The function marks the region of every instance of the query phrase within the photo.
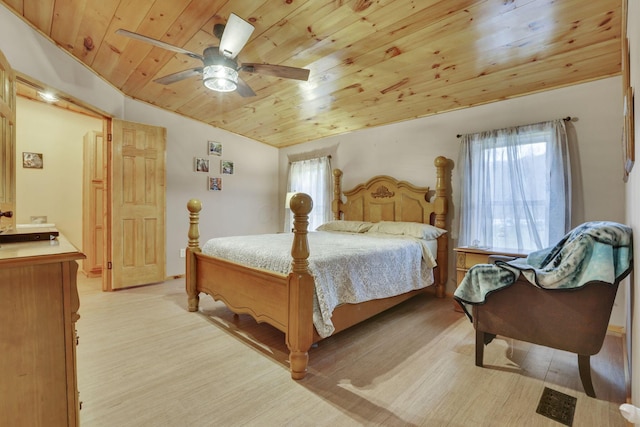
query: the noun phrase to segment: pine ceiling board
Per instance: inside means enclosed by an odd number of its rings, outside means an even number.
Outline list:
[[[258,121],[262,123],[267,122],[268,117],[279,120],[283,119],[290,116],[300,120],[299,112],[296,107],[297,103],[290,103],[291,96],[285,93],[274,96],[265,97],[254,101],[249,104],[254,112],[249,119],[244,115],[235,114],[234,110],[224,110],[217,117],[217,119],[236,129],[241,133],[250,132],[250,130],[257,126]]]
[[[244,101],[248,98],[243,98],[235,92],[225,93],[219,93],[205,88],[204,85],[199,85],[197,95],[191,98],[177,109],[180,113],[188,116],[204,118],[207,123],[211,118],[205,115],[217,116],[226,111],[235,111],[236,108],[246,104],[251,101]]]
[[[457,33],[464,29],[467,21],[466,17],[459,14],[451,14],[449,8],[441,8],[437,10],[430,8],[416,14],[416,21],[400,20],[396,26],[373,33],[369,37],[356,41],[351,45],[347,44],[341,49],[337,46],[333,54],[327,56],[321,60],[310,65],[316,72],[315,76],[322,75],[322,82],[318,86],[339,89],[359,83],[350,79],[346,79],[347,75],[356,73],[361,69],[373,65],[400,55],[404,52],[410,52],[403,57],[408,61],[417,61],[416,54],[406,49],[397,47],[406,39],[414,41],[412,46],[421,46],[433,44],[434,34],[442,33],[442,28],[447,29],[457,22],[457,27],[450,31]],[[425,17],[422,12],[433,19],[433,23],[427,26],[418,22]],[[370,78],[358,81],[365,87],[370,86]],[[327,94],[325,90],[319,89],[317,93],[321,96]],[[395,38],[393,39],[388,36],[388,32],[394,32]],[[334,68],[340,70],[337,72],[331,72]],[[334,79],[345,80],[336,83]],[[353,54],[360,51],[358,55]]]
[[[237,93],[217,93],[201,86],[196,96],[191,99],[177,110],[180,113],[190,117],[196,117],[207,122],[210,120],[210,116],[216,116],[222,111],[233,111],[240,103],[242,99]]]
[[[474,73],[486,72],[491,64],[483,65],[477,70],[479,63],[477,58],[485,58],[491,55],[491,51],[480,51],[468,48],[469,44],[468,38],[461,29],[460,24],[464,26],[464,20],[458,20],[447,19],[434,28],[428,27],[411,35],[412,45],[407,44],[407,36],[395,42],[403,49],[413,53],[409,55],[390,55],[387,61],[378,62],[383,55],[382,51],[386,53],[393,50],[393,46],[388,45],[356,59],[359,61],[351,69],[370,66],[370,69],[362,68],[367,72],[360,72],[354,76],[343,76],[339,83],[340,87],[348,87],[362,81],[362,86],[367,89],[375,86],[377,74],[386,71],[402,70],[418,78],[425,78],[437,75],[442,78],[455,72],[455,76],[460,75],[459,79],[474,77]],[[424,65],[415,58],[421,49],[439,52],[433,60],[425,60]],[[440,29],[444,28],[453,28],[453,35],[448,36]],[[331,89],[335,87],[334,83],[327,79],[322,84]],[[323,97],[327,92],[322,90],[321,86],[314,92]],[[510,65],[506,63],[496,63],[494,67]],[[461,54],[465,54],[466,61],[456,57]],[[382,75],[379,79],[386,81],[387,74]],[[448,43],[451,48],[446,48],[444,43]],[[534,60],[535,55],[525,61]],[[396,81],[403,80],[399,77]]]
[[[203,88],[200,79],[187,79],[170,85],[155,84],[151,83],[143,88],[144,91],[140,97],[148,102],[152,103],[158,107],[172,111],[176,111],[179,106],[198,96],[198,95]]]
[[[113,15],[118,7],[119,1],[115,0],[103,0],[96,2],[91,2],[85,9],[73,47],[70,51],[72,55],[76,57],[89,66],[91,65],[98,51],[99,44],[101,43],[105,36]]]
[[[17,15],[23,16],[24,14],[24,1],[22,0],[2,0],[2,2],[14,11],[14,13],[19,14]],[[24,17],[28,19],[26,16]]]
[[[516,78],[507,75],[491,78],[485,76],[481,79],[475,79],[471,82],[458,83],[460,96],[452,95],[443,95],[439,92],[430,93],[429,97],[436,100],[442,96],[447,98],[437,109],[430,109],[427,102],[405,104],[401,101],[394,106],[384,110],[373,101],[369,107],[360,109],[356,114],[363,117],[354,117],[350,119],[359,122],[354,128],[369,127],[387,123],[396,122],[412,118],[421,117],[443,111],[449,111],[472,105],[479,105],[499,99],[506,99],[521,95],[513,93],[512,88],[514,83],[519,87],[520,91],[531,93],[551,89],[545,82],[546,76],[554,71],[541,72],[533,67],[522,66],[524,72],[531,74],[530,83],[524,85],[511,81]],[[346,116],[340,111],[339,107],[328,113],[331,117],[325,117],[323,123],[340,122],[343,129],[350,126],[339,119]],[[613,56],[609,53],[605,53],[610,57],[595,62],[603,64],[607,64]],[[494,88],[492,96],[487,98],[486,87]],[[300,127],[294,139],[302,138],[300,132],[304,132],[304,128]],[[586,64],[583,68],[581,64],[573,64],[579,68],[590,69],[592,65]],[[323,136],[334,135],[343,132],[337,131],[323,134]],[[561,58],[556,60],[559,67],[566,61]],[[446,88],[447,94],[453,93],[457,89]],[[283,127],[279,126],[279,131],[289,134]],[[601,51],[606,52],[611,50],[604,46]],[[268,136],[265,140],[269,143],[274,143]],[[281,136],[279,144],[286,144]],[[338,111],[338,113],[334,117],[333,111]],[[318,128],[314,128],[317,137]],[[583,80],[589,80],[588,75]],[[366,105],[366,101],[359,104]],[[560,86],[566,86],[563,82]]]
[[[449,1],[432,4],[425,3],[426,8],[417,10],[409,16],[405,16],[394,22],[390,23],[385,27],[378,25],[374,31],[364,36],[346,26],[331,37],[323,40],[298,55],[311,58],[314,66],[320,74],[327,69],[321,66],[325,59],[339,56],[350,65],[358,56],[368,53],[372,48],[391,43],[396,39],[411,34],[427,25],[434,25],[451,15],[454,10],[467,8],[478,2],[471,0],[459,0]]]
[[[105,37],[99,47],[92,64],[90,66],[115,86],[112,75],[118,64],[121,59],[122,52],[124,52],[129,43],[133,43],[134,40],[115,33],[119,28],[135,30],[145,17],[156,0],[136,0],[135,2],[125,1],[120,2],[114,16],[105,33]]]
[[[252,134],[251,129],[259,129],[274,122],[280,123],[285,121],[290,117],[296,120],[300,120],[295,106],[287,105],[287,98],[282,98],[270,97],[250,104],[243,108],[250,107],[242,116],[245,119],[238,121],[238,113],[234,114],[234,110],[226,110],[222,114],[214,116],[216,122],[222,125],[236,129],[242,134],[258,136],[260,132]],[[264,128],[260,131],[264,133]],[[261,136],[258,140],[262,140]]]
[[[565,1],[543,8],[536,4],[531,4],[505,13],[497,17],[489,11],[484,11],[484,16],[477,17],[476,22],[478,26],[479,37],[474,44],[486,51],[496,48],[501,48],[508,44],[512,47],[517,47],[523,49],[528,45],[540,46],[541,52],[545,48],[544,43],[536,44],[532,37],[545,37],[551,42],[561,39],[571,40],[572,35],[582,34],[583,36],[599,38],[601,30],[605,30],[611,25],[616,25],[611,21],[617,15],[619,20],[620,14],[619,7],[610,9],[602,14],[602,6],[595,8],[585,4],[583,7],[576,7],[569,1]],[[596,24],[589,30],[595,30],[595,33],[587,33],[582,29],[589,20]],[[609,5],[614,6],[617,2],[606,1]]]
[[[600,31],[598,27],[603,17],[595,16],[583,20],[572,29],[574,37],[549,39],[547,34],[537,34],[532,37],[528,38],[529,42],[545,47],[544,51],[533,51],[529,49],[518,48],[510,41],[505,39],[506,45],[491,47],[484,43],[480,43],[478,49],[469,49],[465,52],[459,48],[454,51],[447,51],[448,56],[454,59],[455,69],[453,73],[448,69],[446,74],[444,69],[448,62],[444,60],[442,66],[436,69],[441,78],[450,77],[458,80],[472,78],[476,75],[482,75],[510,68],[515,65],[543,61],[554,56],[569,53],[573,56],[579,57],[583,56],[582,51],[587,56],[591,55],[591,44],[597,41],[593,36],[589,41],[589,47],[584,42],[588,37],[579,33],[593,34],[599,32],[598,41],[616,40],[619,33],[619,28],[615,27]],[[375,69],[379,71],[384,70],[390,72],[396,69],[402,69],[412,76],[420,75],[420,63],[393,63],[399,58],[394,58],[390,61],[378,65]],[[458,40],[457,46],[463,46],[466,44]],[[455,42],[455,38],[450,37],[446,39]]]
[[[375,23],[366,18],[372,11],[381,9],[386,4],[402,3],[399,1],[386,0],[377,2],[375,7],[365,9],[358,11],[354,10],[355,5],[347,4],[337,7],[335,2],[331,1],[320,2],[316,1],[307,3],[304,7],[299,8],[260,36],[270,42],[259,47],[260,57],[263,61],[300,67],[304,67],[311,61],[302,59],[297,53],[313,46],[319,41],[331,36],[344,27],[357,23],[368,26],[373,27]],[[365,32],[359,31],[358,37],[367,36]],[[322,19],[318,20],[317,17],[323,15]]]
[[[288,134],[291,130],[313,134],[316,138],[320,138],[326,135],[326,133],[321,132],[323,125],[335,126],[326,122],[319,123],[315,122],[302,122],[296,115],[281,117],[280,116],[270,117],[259,116],[253,118],[254,127],[249,130],[244,130],[240,133],[262,142],[269,143],[270,136],[275,133],[280,134],[276,140],[280,143],[288,139]],[[238,127],[231,124],[230,127],[235,130]],[[342,122],[336,122],[337,125]]]
[[[148,11],[146,15],[136,28],[123,28],[155,39],[161,39],[165,36],[171,25],[174,21],[188,5],[191,0],[174,0],[165,2],[155,2]],[[121,89],[131,74],[133,74],[138,66],[151,51],[154,46],[148,43],[116,34],[117,37],[121,37],[129,39],[129,41],[120,55],[118,62],[112,70],[109,79],[115,86]]]
[[[271,132],[266,132],[263,141],[266,143],[280,148],[295,145],[304,142],[311,141],[331,136],[347,133],[366,126],[360,125],[354,127],[349,124],[345,125],[345,120],[338,120],[333,122],[329,121],[313,122],[311,126],[300,127],[296,126],[285,129],[278,127]]]
[[[24,4],[22,12],[25,18],[43,33],[50,36],[52,27],[54,6],[56,0],[43,0],[37,1],[31,0],[27,0]]]
[[[218,1],[217,3],[210,0],[192,0],[184,10],[170,26],[165,33],[159,40],[178,47],[182,47],[198,33],[198,29],[202,27],[208,20],[211,12],[218,9],[224,2],[223,0]],[[138,92],[142,87],[150,82],[156,75],[157,68],[163,66],[172,58],[176,56],[188,57],[188,56],[170,51],[159,47],[153,47],[149,53],[137,67],[122,87],[123,91],[133,96],[137,96]],[[193,52],[201,55],[203,50],[200,49]],[[197,66],[202,66],[202,62],[195,60]]]
[[[416,87],[412,89],[424,100],[410,105],[410,109],[418,111],[411,118],[464,107],[483,104],[501,99],[506,99],[565,86],[572,82],[593,80],[595,75],[614,75],[609,72],[616,69],[614,60],[618,55],[611,54],[612,42],[606,42],[594,47],[594,59],[573,63],[570,67],[566,67],[568,53],[550,59],[548,64],[535,63],[531,64],[525,64],[501,72],[443,86],[439,88],[428,88]],[[403,105],[396,105],[386,110],[385,118],[395,121],[400,120],[408,115]],[[360,109],[358,113],[372,117],[380,115],[380,110],[374,106]],[[557,80],[557,74],[568,76],[563,80]],[[598,71],[598,66],[603,68]]]
[[[50,37],[61,47],[67,51],[72,52],[75,43],[77,39],[77,35],[82,22],[87,1],[85,0],[56,0],[53,11],[53,21],[51,27]]]

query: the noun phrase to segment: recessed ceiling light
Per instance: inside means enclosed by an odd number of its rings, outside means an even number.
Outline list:
[[[37,91],[38,94],[44,101],[49,102],[55,102],[59,100],[59,98],[53,94],[49,92],[47,92]]]

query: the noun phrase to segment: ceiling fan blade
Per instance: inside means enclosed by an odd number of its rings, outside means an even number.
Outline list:
[[[203,56],[173,45],[133,32],[123,29],[118,29],[115,33],[121,35],[142,41],[146,42],[165,49],[179,53],[187,55],[193,58],[199,59],[204,62]]]
[[[241,71],[246,71],[252,73],[256,73],[278,77],[283,78],[307,81],[310,73],[309,69],[291,67],[279,65],[252,63],[243,63],[241,67]]]
[[[255,29],[253,25],[232,13],[229,18],[226,25],[220,41],[219,51],[224,57],[235,58],[248,41],[252,33]]]
[[[198,75],[202,75],[203,67],[197,67],[191,69],[185,70],[167,75],[157,79],[153,81],[156,83],[166,85],[170,84]]]
[[[238,77],[236,92],[243,97],[249,97],[256,96],[255,92],[254,92],[242,78]]]

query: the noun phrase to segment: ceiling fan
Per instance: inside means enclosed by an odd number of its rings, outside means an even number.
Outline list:
[[[238,72],[258,73],[283,78],[307,81],[311,70],[279,65],[256,63],[243,63],[239,65],[236,59],[237,55],[245,45],[254,30],[254,26],[232,13],[229,18],[227,24],[215,24],[214,29],[214,34],[220,41],[219,47],[207,47],[201,55],[176,46],[133,32],[123,29],[118,29],[115,33],[146,42],[162,48],[189,56],[203,61],[203,66],[181,71],[153,80],[157,83],[167,85],[197,75],[202,75],[204,85],[209,89],[220,92],[230,92],[236,90],[242,97],[250,97],[256,95],[252,89],[239,77]]]

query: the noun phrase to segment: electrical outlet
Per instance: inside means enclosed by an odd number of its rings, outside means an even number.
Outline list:
[[[185,258],[186,256],[186,250],[185,248],[181,248],[179,254],[180,254],[180,258]]]

